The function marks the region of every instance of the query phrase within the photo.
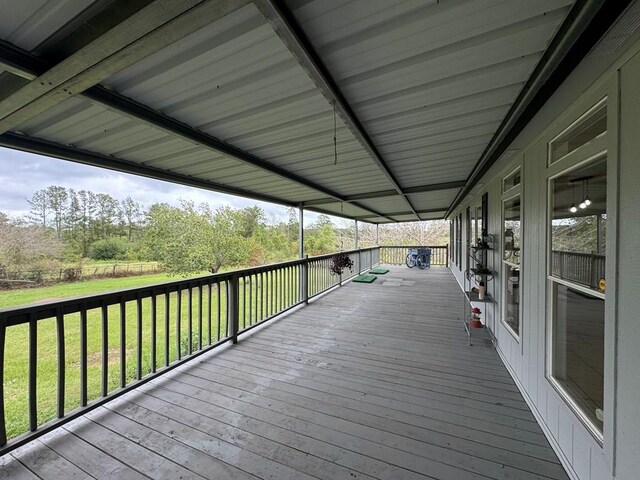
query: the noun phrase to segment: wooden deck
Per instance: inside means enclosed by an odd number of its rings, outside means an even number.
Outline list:
[[[0,478],[23,479],[121,478],[126,479],[338,479],[562,479],[568,478],[502,363],[488,342],[477,341],[469,348],[461,320],[462,294],[448,269],[421,270],[394,267],[372,284],[348,284],[241,339],[238,345],[208,354],[0,459]]]

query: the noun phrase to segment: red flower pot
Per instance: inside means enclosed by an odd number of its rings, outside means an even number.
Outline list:
[[[473,318],[472,320],[471,318],[470,324],[471,328],[482,328],[483,326],[480,320],[478,319]]]

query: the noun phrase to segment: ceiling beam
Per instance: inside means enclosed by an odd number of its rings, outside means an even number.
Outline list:
[[[446,212],[447,206],[442,208],[437,208],[417,210],[418,215],[432,213]],[[402,211],[400,212],[396,212],[388,213],[387,215],[395,217],[396,216],[412,215],[414,213],[411,211]],[[373,215],[366,215],[362,216],[352,217],[358,220],[364,220],[374,218],[376,217]],[[444,219],[444,214],[443,217]]]
[[[347,202],[345,197],[325,187],[286,170],[257,156],[251,154],[211,135],[205,133],[136,101],[101,86],[97,85],[86,89],[81,96],[136,120],[142,121],[166,132],[222,154],[227,155],[245,163],[311,189],[332,198],[333,202]],[[0,40],[0,64],[6,63],[11,65],[13,70],[18,71],[20,76],[38,78],[52,66],[45,60],[6,42]],[[396,221],[381,213],[364,206],[353,201],[348,202],[377,216],[384,217],[391,221]],[[143,168],[149,168],[157,173],[165,170],[139,165]],[[257,197],[244,192],[241,196]],[[281,199],[278,203],[289,204],[286,200]]]
[[[397,193],[402,196],[404,200],[415,215],[420,218],[411,202],[404,193],[402,188],[364,127],[342,93],[339,87],[293,14],[282,0],[254,0],[255,4],[272,26],[274,30],[319,89],[340,116],[346,125],[390,182]]]
[[[466,183],[464,179],[459,181],[455,181],[404,188],[403,190],[405,194],[412,194],[453,189],[464,187]],[[345,196],[343,201],[350,202],[360,200],[373,199],[377,198],[390,197],[398,195],[397,191],[389,189],[389,190],[377,191]],[[305,206],[321,205],[326,204],[335,203],[335,200],[328,198],[323,198],[304,202]]]
[[[74,147],[10,132],[0,134],[0,146],[26,152],[44,155],[96,167],[103,168],[123,173],[127,173],[155,179],[164,180],[188,186],[216,191],[222,193],[247,197],[262,201],[293,207],[298,207],[297,203],[266,195],[258,194],[253,192],[182,174],[148,166],[102,154],[80,149]]]
[[[95,85],[125,68],[170,45],[186,36],[250,3],[250,0],[183,0],[179,2],[172,0],[155,0],[108,30],[13,93],[0,100],[0,134],[11,130],[26,121]]]
[[[609,1],[605,0],[578,0],[573,6],[499,127],[487,146],[468,178],[465,186],[458,194],[447,211],[445,217],[449,216],[480,180],[499,159],[557,89],[596,44],[632,1],[630,0]]]

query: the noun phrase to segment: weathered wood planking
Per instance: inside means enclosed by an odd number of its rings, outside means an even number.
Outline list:
[[[1,467],[18,478],[59,478],[63,473],[70,478],[225,478],[241,480],[253,478],[292,479],[457,479],[568,479],[498,356],[480,332],[473,347],[468,347],[460,319],[461,293],[449,270],[435,268],[425,271],[392,266],[391,272],[370,285],[348,284],[298,310],[247,335],[236,346],[208,354],[116,400],[15,453]]]

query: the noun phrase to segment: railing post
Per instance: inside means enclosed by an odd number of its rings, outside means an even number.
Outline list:
[[[358,249],[358,274],[361,274],[362,272],[362,262],[361,251],[362,250]]]
[[[302,264],[301,285],[302,299],[306,305],[309,303],[309,266],[308,255],[305,255],[304,260]]]
[[[236,344],[238,340],[239,322],[239,275],[233,275],[228,281],[227,296],[228,294],[227,303],[227,321],[230,326],[230,337],[233,344]]]
[[[449,267],[449,244],[446,244],[445,257],[445,266],[448,267]]]
[[[3,318],[0,322],[0,394],[0,446],[4,446],[7,442],[5,415],[4,388],[4,376],[5,350],[6,328],[5,320]]]

